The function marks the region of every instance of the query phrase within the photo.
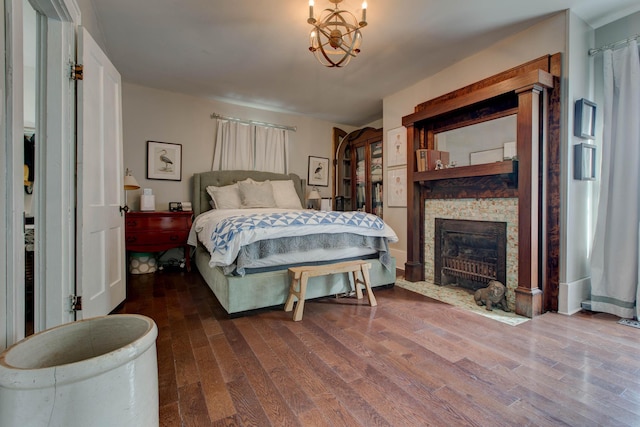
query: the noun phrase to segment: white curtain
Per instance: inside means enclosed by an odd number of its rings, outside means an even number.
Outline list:
[[[605,99],[601,188],[591,264],[591,292],[592,310],[609,313],[625,318],[638,317],[639,282],[640,206],[640,60],[637,42],[633,40],[627,47],[615,51],[607,50],[603,53]]]
[[[217,127],[216,142],[212,166],[212,170],[254,170],[254,149],[253,126],[235,121],[217,119]]]
[[[212,170],[252,170],[282,173],[288,173],[289,151],[289,131],[285,129],[248,124],[237,121],[218,119],[217,126],[216,141],[212,166]]]
[[[256,126],[255,151],[256,149],[255,169],[261,171],[266,171],[278,173],[288,173],[288,130],[270,127]]]

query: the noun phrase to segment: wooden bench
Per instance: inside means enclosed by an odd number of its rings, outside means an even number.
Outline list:
[[[360,260],[354,260],[333,264],[292,267],[288,269],[291,280],[289,294],[284,307],[285,313],[293,310],[294,298],[296,296],[298,300],[293,317],[294,322],[302,319],[304,307],[307,285],[309,277],[314,277],[340,273],[351,273],[353,278],[357,298],[362,300],[363,294],[359,285],[362,284],[366,289],[370,306],[376,306],[377,302],[371,288],[369,272],[371,264],[366,261]],[[358,277],[358,272],[361,272],[362,280]]]

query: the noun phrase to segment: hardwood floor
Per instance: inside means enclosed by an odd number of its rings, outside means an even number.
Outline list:
[[[166,272],[128,277],[128,300],[117,312],[143,314],[153,318],[159,327],[158,346],[160,417],[162,426],[453,426],[464,425],[487,426],[640,426],[640,329],[617,324],[616,316],[582,313],[570,316],[548,313],[515,327],[444,304],[398,287],[374,290],[378,307],[369,307],[366,299],[324,299],[306,303],[302,322],[292,322],[292,314],[278,309],[264,310],[245,317],[228,317],[198,273]]]

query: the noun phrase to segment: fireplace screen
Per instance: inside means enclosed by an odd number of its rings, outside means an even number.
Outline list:
[[[475,290],[486,286],[489,281],[497,280],[506,285],[506,222],[500,222],[465,220],[456,220],[435,218],[435,236],[434,283],[441,285],[447,285],[451,284]]]

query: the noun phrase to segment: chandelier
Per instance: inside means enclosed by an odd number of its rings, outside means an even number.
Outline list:
[[[334,9],[324,9],[318,20],[315,19],[313,9],[315,0],[309,0],[309,17],[307,21],[313,28],[310,33],[310,50],[321,64],[327,67],[345,67],[351,59],[359,54],[362,41],[361,28],[367,25],[366,18],[367,2],[362,3],[362,18],[359,22],[353,14],[345,10],[339,10],[338,5],[343,0],[328,0],[336,5]]]

